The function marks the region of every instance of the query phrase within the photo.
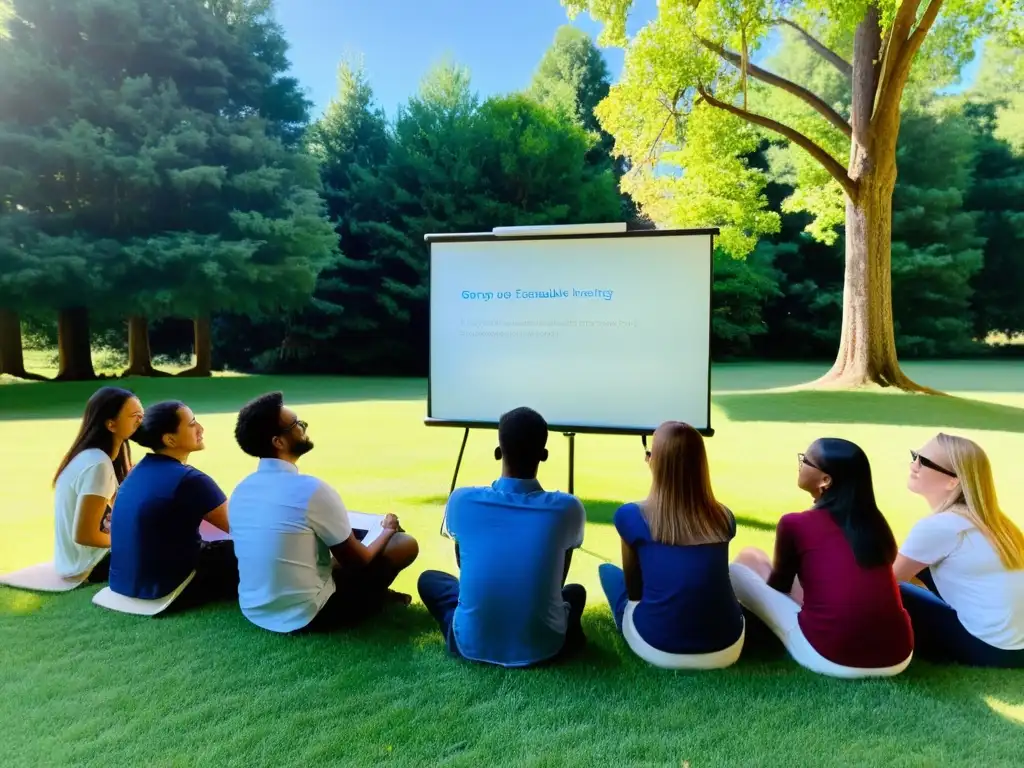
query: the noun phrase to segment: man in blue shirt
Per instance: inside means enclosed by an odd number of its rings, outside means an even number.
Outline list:
[[[462,580],[440,571],[425,571],[419,579],[418,588],[421,599],[439,624],[450,652],[470,660],[508,667],[525,667],[575,651],[586,643],[580,622],[587,596],[581,584],[565,585],[573,550],[583,545],[585,509],[576,496],[543,489],[537,479],[538,464],[547,459],[548,426],[540,414],[528,408],[517,408],[500,417],[496,458],[502,461],[502,476],[488,487],[462,488],[452,492],[446,507],[447,527],[453,539]]]

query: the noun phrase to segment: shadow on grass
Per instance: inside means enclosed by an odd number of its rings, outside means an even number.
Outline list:
[[[853,392],[806,392],[759,392],[716,395],[714,400],[732,422],[804,422],[846,424],[863,423],[908,426],[1024,432],[1024,409],[967,398],[900,394]]]
[[[281,390],[288,405],[310,405],[360,401],[394,401],[423,400],[426,395],[426,381],[422,379],[368,378],[351,378],[306,375],[302,376],[221,376],[205,379],[173,378],[135,378],[80,382],[0,385],[0,420],[17,420],[80,417],[88,397],[102,386],[124,387],[138,394],[144,405],[168,399],[182,399],[199,414],[235,413],[250,399],[265,392]]]

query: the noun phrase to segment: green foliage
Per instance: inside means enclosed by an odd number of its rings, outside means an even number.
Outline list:
[[[422,303],[426,293],[422,270],[412,256],[417,252],[406,235],[392,224],[397,192],[386,175],[391,142],[383,110],[374,103],[372,90],[362,70],[345,63],[338,70],[338,94],[321,118],[310,127],[305,143],[319,164],[329,211],[344,254],[332,268],[320,274],[312,303],[290,323],[280,367],[351,372],[382,371],[412,355],[406,336],[414,307]]]
[[[0,292],[6,300],[56,308],[86,304],[98,312],[186,315],[217,310],[278,310],[307,301],[319,270],[333,258],[337,245],[319,196],[316,162],[289,149],[289,134],[304,115],[296,87],[280,77],[286,43],[258,3],[214,3],[223,14],[229,5],[246,12],[219,19],[198,1],[170,4],[128,0],[20,1],[10,43],[0,49],[0,177],[5,181],[0,210]]]
[[[574,26],[564,25],[557,30],[554,41],[541,60],[534,74],[529,90],[529,94],[554,112],[580,123],[586,130],[601,133],[601,127],[595,115],[595,109],[608,94],[610,87],[610,76],[606,62],[588,34]]]
[[[1000,125],[1012,116],[1000,102],[979,101],[972,98],[965,106],[965,111],[975,133],[977,144],[977,158],[975,168],[975,183],[967,195],[966,208],[977,213],[979,231],[985,236],[984,265],[973,281],[973,309],[976,335],[983,337],[993,332],[1010,336],[1024,333],[1024,238],[1024,152],[999,137]],[[1024,119],[1024,104],[1018,103],[1016,120]]]
[[[869,5],[868,0],[806,0],[798,4],[781,0],[718,0],[696,3],[683,0],[660,2],[657,17],[630,39],[626,34],[626,21],[632,0],[561,0],[571,17],[585,10],[604,25],[599,41],[626,47],[624,75],[597,110],[602,126],[616,137],[615,149],[632,163],[635,175],[623,184],[653,220],[683,227],[694,221],[723,228],[722,247],[737,257],[750,253],[758,238],[778,231],[777,217],[765,209],[764,178],[745,167],[743,158],[761,137],[789,143],[766,127],[750,128],[744,121],[702,97],[700,91],[710,93],[719,102],[776,120],[800,133],[844,166],[850,154],[850,140],[818,111],[786,89],[757,82],[748,75],[750,62],[784,20],[801,26],[849,61],[855,32]],[[948,0],[917,58],[915,77],[933,88],[952,82],[972,53],[972,45],[985,30],[1011,17],[1010,9],[979,0]],[[778,160],[796,185],[783,210],[811,212],[808,232],[827,243],[834,242],[845,213],[841,186],[819,161],[802,148],[787,150]],[[811,65],[812,52],[806,50],[785,58],[788,70],[778,73],[808,88],[840,115],[850,116],[850,85],[838,72]],[[883,36],[893,24],[900,0],[877,0]],[[701,204],[710,178],[719,179],[713,197],[742,200],[737,207]],[[797,38],[793,29],[785,28],[781,45],[788,53]],[[693,185],[675,181],[678,175],[697,177]],[[723,194],[730,181],[733,194]]]
[[[745,259],[735,259],[716,247],[714,255],[714,280],[712,302],[712,358],[719,362],[731,357],[748,355],[752,352],[755,339],[768,333],[769,329],[764,320],[764,306],[771,299],[782,296],[782,291],[778,282],[779,274],[771,265],[770,256],[755,253]]]
[[[901,174],[893,197],[892,272],[896,339],[902,354],[917,356],[953,355],[971,350],[974,338],[974,323],[971,316],[972,280],[982,267],[984,238],[977,236],[977,216],[965,209],[964,202],[972,183],[976,146],[969,127],[956,106],[939,102],[926,111],[904,115],[897,155]]]

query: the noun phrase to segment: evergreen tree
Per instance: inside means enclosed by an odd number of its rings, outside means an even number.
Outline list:
[[[209,315],[214,310],[278,309],[304,302],[312,292],[317,274],[336,251],[336,239],[323,211],[315,162],[287,148],[289,119],[280,119],[286,91],[273,70],[273,26],[244,26],[267,11],[240,1],[221,5],[256,14],[229,22],[197,0],[153,4],[142,0],[17,1],[11,43],[0,48],[0,158],[0,176],[6,183],[0,222],[0,289],[5,307],[31,301],[57,310],[62,378],[91,378],[88,324],[89,312],[135,314],[132,372],[149,372],[144,316],[196,315],[196,367],[192,374],[210,373]],[[280,85],[277,101],[267,94]]]
[[[976,144],[956,104],[937,102],[920,111],[909,112],[903,118],[898,153],[900,174],[893,196],[892,264],[894,327],[900,354],[918,357],[950,356],[968,352],[975,346],[973,320],[971,316],[972,280],[982,267],[984,239],[977,234],[977,215],[965,209],[965,198],[971,186]]]
[[[595,136],[594,144],[587,154],[587,162],[599,173],[610,167],[614,170],[617,181],[627,172],[628,164],[625,159],[614,155],[614,137],[602,128],[596,114],[597,106],[610,94],[611,78],[606,61],[589,34],[571,25],[562,25],[557,31],[553,42],[540,61],[527,92],[530,96],[565,119],[576,122]],[[637,214],[636,206],[628,195],[622,192],[622,213],[628,219],[635,219]]]
[[[974,182],[968,194],[966,206],[979,215],[978,230],[985,237],[984,265],[973,281],[974,292],[973,309],[976,335],[983,338],[993,333],[1011,337],[1024,333],[1024,228],[1024,62],[1018,49],[988,44],[977,81],[967,94],[963,108],[976,138],[977,147]]]
[[[389,160],[391,140],[384,112],[374,102],[372,89],[362,70],[345,63],[338,71],[338,93],[321,119],[311,126],[306,139],[310,151],[319,162],[329,213],[340,239],[343,256],[331,269],[321,273],[313,301],[289,327],[282,352],[289,358],[286,364],[308,370],[354,373],[402,372],[407,368],[410,355],[407,336],[413,306],[424,299],[426,289],[414,256],[418,251],[405,234],[393,226],[396,191],[384,172]]]

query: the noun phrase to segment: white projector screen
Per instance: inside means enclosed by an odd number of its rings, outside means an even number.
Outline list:
[[[553,430],[648,435],[665,420],[682,420],[710,435],[710,329],[713,237],[717,230],[659,230],[565,236],[500,237],[493,234],[430,236],[430,351],[427,424],[467,427],[495,426],[503,412],[524,405],[541,412]]]

